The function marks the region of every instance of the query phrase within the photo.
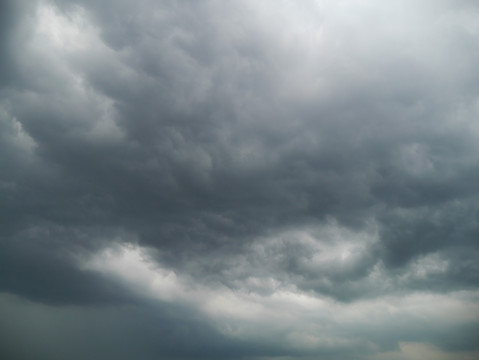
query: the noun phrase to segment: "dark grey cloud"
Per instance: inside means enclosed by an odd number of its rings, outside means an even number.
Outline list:
[[[103,335],[81,335],[105,320],[105,344],[100,352],[82,353],[83,357],[260,358],[316,356],[333,359],[355,354],[358,358],[397,359],[473,356],[478,352],[474,339],[464,336],[477,328],[478,254],[479,222],[478,213],[478,76],[475,68],[479,58],[477,7],[471,2],[352,2],[264,2],[86,1],[3,1],[0,7],[0,145],[0,290],[5,293],[2,308],[13,311],[1,330],[17,345],[24,329],[12,330],[17,317],[54,317],[59,333],[64,326],[75,329],[58,352],[68,356]],[[184,322],[188,330],[158,344],[141,334],[182,328]],[[54,346],[40,332],[27,332],[26,340],[41,346]],[[8,340],[0,350],[12,357],[30,357]],[[166,316],[159,325],[148,317],[157,312],[179,313],[178,317]],[[74,309],[100,317],[80,324]],[[122,306],[129,307],[122,326],[113,318]],[[418,321],[428,300],[437,305]],[[45,349],[37,350],[47,358],[53,356]]]
[[[217,359],[236,358],[249,355],[252,351],[223,337],[210,327],[189,314],[187,309],[183,309],[173,306],[158,306],[146,303],[141,306],[118,306],[111,308],[82,308],[70,307],[57,309],[19,299],[11,296],[2,295],[2,325],[0,329],[2,336],[1,347],[3,355],[7,355],[9,359],[31,358],[44,359],[61,359],[67,357],[74,359],[82,359],[86,357],[126,359],[137,356],[143,359],[155,359],[159,356],[174,359],[203,359],[212,358]],[[261,344],[253,345],[255,354],[278,352],[265,345]],[[36,340],[25,347],[22,339],[29,338]]]

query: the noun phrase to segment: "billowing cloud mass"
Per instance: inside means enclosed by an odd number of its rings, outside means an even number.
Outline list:
[[[479,33],[479,4],[474,1],[425,0],[185,1],[161,0],[6,0],[0,5],[0,358],[9,359],[200,359],[281,360],[308,359],[409,360],[471,360],[479,358]]]

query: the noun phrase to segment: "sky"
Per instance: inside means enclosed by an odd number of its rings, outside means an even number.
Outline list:
[[[156,360],[473,360],[479,358],[479,74],[479,2],[472,0],[303,0],[197,0],[3,0],[0,5],[0,358],[8,360],[121,359]]]

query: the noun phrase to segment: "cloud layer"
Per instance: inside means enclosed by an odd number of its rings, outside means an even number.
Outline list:
[[[472,359],[478,356],[476,333],[479,326],[479,184],[479,77],[476,68],[479,58],[479,8],[474,1],[301,1],[116,1],[4,1],[0,6],[0,181],[0,335],[0,352],[15,358],[268,359],[322,358],[327,359]]]

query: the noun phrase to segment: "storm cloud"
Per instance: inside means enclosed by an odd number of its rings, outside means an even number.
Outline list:
[[[473,1],[246,1],[13,0],[0,2],[0,308],[0,354],[7,359],[346,359],[408,360],[417,359],[476,359],[479,355],[479,55],[479,6]]]

